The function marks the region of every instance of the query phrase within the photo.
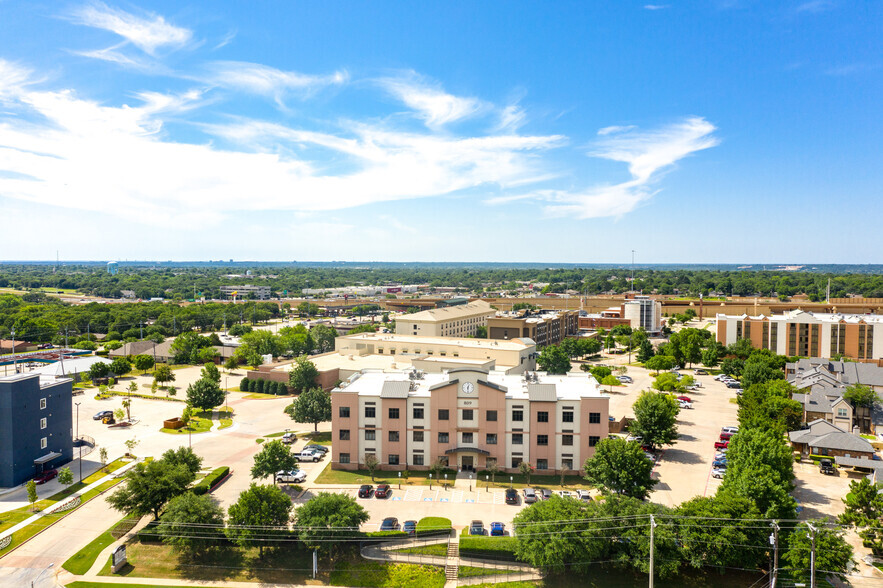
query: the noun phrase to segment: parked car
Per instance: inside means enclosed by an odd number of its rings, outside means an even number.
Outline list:
[[[298,470],[286,471],[284,470],[276,473],[276,482],[293,483],[297,483],[297,484],[305,482],[307,474],[304,470]]]
[[[50,343],[45,343],[38,346],[39,349],[49,349],[53,348],[53,345]]]
[[[313,444],[304,446],[304,450],[308,450],[320,453],[324,455],[328,453],[329,449],[328,447],[321,445]]]
[[[58,473],[57,469],[50,469],[46,470],[36,477],[34,479],[35,483],[39,485],[47,482],[57,477]]]
[[[689,402],[687,403],[692,403],[692,399],[690,397],[683,395],[677,396],[677,398],[680,401]]]
[[[282,443],[286,444],[290,444],[294,443],[297,439],[297,437],[295,433],[288,432],[283,435],[281,439]]]
[[[712,477],[717,478],[723,478],[726,472],[726,468],[713,468],[711,473]]]
[[[726,386],[731,389],[734,389],[741,388],[741,383],[737,381],[730,381],[726,383]]]
[[[358,498],[370,498],[374,490],[373,485],[361,485],[358,491]]]
[[[728,446],[729,441],[727,440],[725,441],[717,441],[713,444],[715,449],[727,448]]]
[[[649,451],[645,451],[644,454],[650,461],[654,462],[658,459],[657,458],[655,454]]]
[[[374,492],[374,498],[388,498],[391,493],[391,489],[390,485],[386,484],[379,484]]]
[[[834,464],[831,459],[820,459],[820,473],[827,475],[836,475],[836,470]]]
[[[402,530],[408,533],[409,535],[416,536],[416,532],[417,520],[408,520],[403,523]]]
[[[726,426],[722,428],[721,432],[724,433],[736,434],[739,430],[739,427],[735,426]]]
[[[726,453],[725,451],[722,451],[715,453],[714,460],[718,460],[727,458],[726,457]]]
[[[684,401],[680,401],[678,406],[682,409],[692,409],[693,407],[692,403],[690,402]]]
[[[294,454],[294,458],[298,461],[308,461],[317,462],[321,460],[324,455],[319,452],[312,451],[308,450],[304,450],[298,454]]]
[[[721,374],[714,376],[713,380],[714,379],[716,381],[722,381],[726,378],[728,378],[730,377],[725,374]]]
[[[106,411],[101,411],[97,413],[93,416],[93,420],[97,420],[100,421],[108,417],[113,417],[113,411],[109,410],[104,410]]]
[[[625,375],[620,375],[622,376],[617,376],[617,378],[620,382],[625,383],[633,383],[633,379],[629,376]]]
[[[566,490],[559,490],[557,493],[560,497],[565,498],[573,498],[574,494],[570,491]]]
[[[694,373],[697,375],[708,375],[708,373],[706,370],[699,368],[698,368],[694,370]]]
[[[536,491],[532,488],[523,488],[523,499],[525,504],[531,504],[537,502],[538,498]]]
[[[485,535],[485,530],[482,521],[478,520],[473,520],[470,525],[469,535]]]
[[[399,526],[397,518],[393,517],[388,517],[383,520],[380,527],[380,531],[397,531]]]
[[[492,522],[490,526],[490,536],[502,536],[506,535],[504,523],[500,522]]]
[[[518,492],[513,488],[508,488],[505,492],[505,500],[506,504],[514,505],[518,505]]]
[[[591,501],[591,496],[588,490],[577,490],[576,493],[576,498],[580,500],[587,501]]]
[[[551,490],[549,489],[541,489],[539,492],[544,500],[547,500],[551,498],[553,494]]]
[[[721,432],[720,436],[720,440],[725,441],[726,441],[733,437],[735,433],[725,432]]]
[[[640,436],[629,434],[625,441],[627,441],[631,442],[632,441],[641,441],[642,437]]]
[[[714,468],[721,468],[725,469],[727,466],[727,460],[728,459],[724,458],[722,459],[713,461],[712,466]]]

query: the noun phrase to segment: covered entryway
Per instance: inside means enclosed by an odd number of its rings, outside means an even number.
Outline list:
[[[50,465],[53,460],[57,458],[62,456],[62,454],[57,452],[51,452],[34,460],[34,463],[37,470],[36,475],[43,473],[46,469],[51,469]]]
[[[488,451],[474,447],[460,447],[446,450],[446,455],[457,454],[457,468],[462,471],[474,472],[478,469],[483,469],[484,466],[479,463],[479,456],[487,456],[491,455]]]

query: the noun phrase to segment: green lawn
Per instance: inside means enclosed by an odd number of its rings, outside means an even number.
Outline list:
[[[63,568],[75,575],[82,575],[88,572],[91,568],[101,551],[113,543],[114,539],[109,530],[100,535],[77,553],[64,562]]]
[[[475,567],[467,566],[459,566],[458,573],[458,577],[468,577],[483,576],[505,574],[512,573],[518,571],[514,569],[510,570],[494,568]]]
[[[76,581],[65,585],[69,588],[186,588],[182,586],[148,584],[122,583],[116,583],[89,581]]]
[[[302,437],[309,439],[310,443],[314,444],[323,445],[331,445],[331,434],[330,430],[325,432],[316,432],[304,433]]]
[[[96,482],[108,474],[112,473],[127,464],[132,462],[132,459],[119,458],[90,475],[84,478],[84,484],[90,484]]]
[[[256,393],[250,393],[243,397],[246,399],[264,399],[285,398],[289,398],[293,396],[287,395],[279,396],[270,394]]]
[[[212,418],[206,418],[192,417],[189,425],[178,429],[161,428],[160,431],[164,433],[176,435],[183,435],[204,433],[209,431],[213,424]]]
[[[427,545],[415,547],[393,550],[399,553],[425,555],[446,557],[448,548],[447,543],[439,543],[437,544]]]
[[[426,566],[407,564],[393,564],[362,560],[351,561],[339,563],[336,570],[331,573],[329,584],[340,586],[374,587],[381,588],[415,587],[426,588],[442,588],[445,583],[445,576],[443,568],[434,566]]]

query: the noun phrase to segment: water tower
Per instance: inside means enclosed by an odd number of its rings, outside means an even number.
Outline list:
[[[118,271],[118,263],[114,261],[111,261],[107,263],[107,272],[111,275],[116,275]]]

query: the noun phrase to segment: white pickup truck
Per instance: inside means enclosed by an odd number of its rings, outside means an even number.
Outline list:
[[[291,483],[303,483],[306,479],[307,475],[305,471],[301,470],[289,471],[281,471],[276,473],[276,482]]]
[[[317,462],[321,460],[324,455],[323,453],[310,450],[305,450],[300,453],[294,454],[295,459],[298,461],[308,461]]]

